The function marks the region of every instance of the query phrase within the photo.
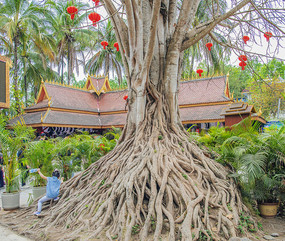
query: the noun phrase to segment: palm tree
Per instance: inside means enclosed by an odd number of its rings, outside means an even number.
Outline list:
[[[53,37],[56,41],[56,63],[58,67],[58,74],[59,76],[61,71],[61,81],[63,84],[63,71],[65,64],[65,57],[67,60],[67,64],[68,74],[67,81],[69,85],[70,83],[71,77],[75,68],[78,73],[79,71],[79,64],[84,61],[84,52],[87,46],[89,46],[94,40],[95,33],[87,29],[78,29],[86,18],[86,14],[77,14],[75,18],[71,20],[69,15],[66,10],[71,3],[65,2],[59,2],[49,1],[46,3],[46,7],[50,7],[52,14],[45,14],[45,27],[48,32],[50,32]],[[87,4],[77,3],[78,10]],[[79,59],[80,56],[83,56],[82,60]]]
[[[114,43],[117,42],[113,28],[109,20],[106,25],[102,24],[98,32],[98,41],[95,47],[96,52],[87,63],[85,67],[86,72],[97,75],[103,70],[105,75],[109,75],[111,70],[116,73],[120,85],[122,81],[122,70],[123,72],[121,53],[114,48]],[[101,41],[107,41],[108,45],[105,50],[101,45]]]
[[[6,37],[6,40],[10,42],[13,46],[13,64],[14,68],[13,75],[13,83],[15,90],[16,109],[19,113],[20,108],[18,92],[18,74],[19,70],[18,55],[18,49],[21,43],[21,40],[32,31],[38,32],[39,26],[39,20],[38,16],[39,12],[39,6],[35,5],[33,1],[23,0],[4,0],[0,10],[0,30],[2,37]]]
[[[55,41],[51,36],[47,34],[45,30],[41,27],[38,32],[33,31],[28,35],[23,35],[21,39],[20,52],[20,65],[21,69],[19,79],[23,87],[25,95],[25,101],[26,107],[28,102],[28,85],[32,84],[34,88],[34,95],[37,96],[37,88],[39,87],[41,79],[56,79],[56,74],[47,65],[55,60],[54,48],[55,50]]]

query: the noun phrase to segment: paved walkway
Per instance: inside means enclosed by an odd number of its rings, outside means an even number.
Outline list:
[[[9,229],[5,227],[0,225],[0,240],[3,241],[31,241],[30,239],[20,236],[14,232]],[[28,186],[24,186],[26,187],[21,188],[20,197],[20,206],[23,207],[27,207],[28,205],[29,196],[32,194],[32,191],[30,187]],[[1,195],[0,196],[0,204],[1,212],[5,212],[2,209],[2,202]],[[2,188],[1,187],[0,192],[2,194],[5,190],[6,189]],[[6,214],[1,214],[4,215]]]

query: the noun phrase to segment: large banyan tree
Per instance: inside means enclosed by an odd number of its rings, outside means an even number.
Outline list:
[[[241,212],[248,212],[242,201],[234,181],[228,177],[228,171],[221,165],[212,159],[189,138],[180,121],[178,103],[179,83],[184,50],[206,38],[234,49],[239,53],[244,53],[243,35],[249,35],[253,44],[258,44],[266,31],[272,32],[272,39],[279,39],[285,32],[277,25],[284,24],[284,2],[269,0],[248,0],[232,1],[232,6],[225,7],[230,1],[219,0],[100,0],[112,22],[123,58],[124,66],[127,77],[129,93],[127,122],[117,146],[109,153],[80,174],[62,185],[60,201],[49,210],[48,214],[31,226],[26,227],[25,232],[52,237],[52,232],[62,233],[62,240],[75,239],[79,236],[83,239],[152,240],[200,240],[204,239],[225,240],[240,235],[238,228]],[[192,25],[198,11],[206,11],[208,18],[198,24]],[[220,42],[215,30],[224,35],[227,41]],[[25,213],[33,213],[29,208]],[[246,55],[252,55],[249,50]]]

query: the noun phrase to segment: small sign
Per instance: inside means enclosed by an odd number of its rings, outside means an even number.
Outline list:
[[[10,103],[9,94],[9,67],[10,63],[9,59],[3,56],[0,56],[0,109],[3,108],[9,108]]]

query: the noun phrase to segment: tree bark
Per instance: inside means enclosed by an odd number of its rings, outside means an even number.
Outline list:
[[[72,60],[71,45],[71,40],[68,38],[67,42],[68,40],[68,85],[70,85],[71,76],[72,72]]]
[[[18,48],[19,38],[17,34],[16,34],[13,39],[14,45],[14,76],[13,80],[14,90],[14,95],[16,106],[15,106],[17,114],[18,112],[19,114],[21,109],[20,106],[19,92],[18,87]]]

